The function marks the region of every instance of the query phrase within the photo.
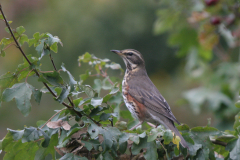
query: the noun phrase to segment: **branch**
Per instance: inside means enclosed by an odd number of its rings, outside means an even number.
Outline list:
[[[18,49],[19,49],[21,53],[24,57],[30,66],[32,65],[32,64],[29,59],[28,59],[26,55],[20,46],[16,38],[13,33],[13,32],[5,16],[2,9],[2,5],[0,3],[0,11],[3,17],[7,27],[9,29],[10,33],[14,40]],[[44,85],[54,97],[58,97],[57,96],[50,88],[47,84],[43,82]],[[70,109],[74,109],[72,108],[74,107],[67,104],[65,102],[61,103],[68,108]],[[82,114],[81,113],[74,110],[75,113],[80,117],[82,117]],[[36,69],[32,70],[35,72],[38,77],[40,77],[40,75]]]

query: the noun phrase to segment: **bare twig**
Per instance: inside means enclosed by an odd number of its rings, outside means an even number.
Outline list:
[[[114,85],[114,84],[111,80],[107,75],[107,72],[104,72],[101,67],[102,66],[99,66],[99,70],[100,70],[102,74],[101,75],[106,78],[107,78],[107,80],[112,84],[110,85]]]
[[[14,45],[17,47],[16,45],[12,43],[13,44],[10,44],[6,47],[2,50],[5,50],[11,46]]]
[[[57,71],[55,64],[51,55],[51,53],[49,56],[53,66],[56,71]]]
[[[34,69],[30,70],[26,77],[25,81],[27,84],[27,79],[29,75],[33,70]]]

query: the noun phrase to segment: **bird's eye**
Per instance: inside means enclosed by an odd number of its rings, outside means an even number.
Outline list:
[[[132,52],[128,52],[127,55],[132,56],[134,54]]]

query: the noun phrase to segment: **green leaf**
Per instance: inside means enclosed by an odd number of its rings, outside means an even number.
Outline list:
[[[50,49],[56,53],[58,52],[58,48],[57,43],[53,43],[50,47]]]
[[[48,83],[54,86],[62,87],[63,83],[63,80],[60,75],[57,71],[52,71],[54,72],[47,73],[43,73],[41,74],[39,79],[37,80],[43,82]]]
[[[61,67],[64,72],[68,72],[67,73],[69,77],[70,91],[71,92],[75,91],[74,90],[74,85],[78,84],[77,83],[77,80],[76,82],[74,78],[68,70],[67,71],[64,65],[64,63],[62,63]]]
[[[240,156],[240,138],[236,138],[232,140],[227,144],[226,149],[227,150],[230,152],[230,158],[233,160],[238,160]]]
[[[16,141],[11,142],[11,144],[4,149],[6,150],[4,150],[6,153],[3,159],[6,160],[13,160],[11,159],[17,160],[26,159],[33,160],[33,156],[34,157],[37,150],[38,150],[38,146],[37,143],[32,142],[28,143],[22,143],[21,140]]]
[[[100,106],[102,104],[103,98],[97,97],[96,98],[92,98],[91,101],[91,105],[95,107],[98,106]]]
[[[15,141],[16,141],[22,138],[23,134],[24,134],[24,130],[16,130],[6,129],[9,131],[9,134],[10,132],[12,136]]]
[[[235,117],[235,121],[233,127],[235,130],[236,130],[239,125],[240,127],[240,111]]]
[[[19,40],[20,45],[23,45],[25,43],[23,42],[28,42],[29,40],[28,41],[28,36],[24,34],[22,35],[21,36]]]
[[[146,150],[147,149],[144,155],[145,159],[148,160],[157,160],[158,158],[157,148],[156,145],[155,141],[151,141],[153,142],[148,142],[146,146]]]
[[[95,89],[100,96],[100,92],[102,87],[102,83],[100,79],[94,79],[94,87],[93,85],[94,91]]]
[[[128,143],[127,142],[128,138],[129,140],[129,134],[123,132],[120,136],[119,139],[119,151],[123,154],[126,152]]]
[[[39,105],[41,100],[42,94],[42,92],[40,90],[34,88],[33,87],[32,92],[35,100]]]
[[[7,73],[0,76],[0,89],[8,88],[13,86],[14,84],[18,82],[17,75],[14,73],[7,72]]]
[[[34,127],[29,127],[31,128],[25,128],[24,133],[22,139],[22,143],[33,141],[38,140],[41,135],[42,135],[38,130],[38,129]]]
[[[110,152],[105,152],[103,155],[104,160],[113,160],[113,157],[108,153]]]
[[[195,156],[196,155],[198,150],[201,148],[202,148],[202,144],[193,143],[195,142],[192,140],[192,139],[189,135],[189,133],[183,133],[182,135],[185,140],[187,143],[189,147],[188,152],[191,156]]]
[[[127,123],[124,121],[118,121],[115,123],[115,127],[122,131],[123,130],[127,130]]]
[[[91,86],[87,85],[81,85],[79,86],[81,90],[85,92],[88,96],[88,97],[92,97],[90,98],[94,97],[96,92],[93,90]]]
[[[60,104],[67,98],[69,94],[69,90],[64,87],[63,87],[61,92],[57,99],[57,100]]]
[[[105,121],[109,119],[112,114],[110,113],[102,113],[100,117],[100,120]]]
[[[133,141],[135,144],[139,144],[140,140],[138,136],[139,135],[134,134],[130,134],[129,136],[129,140]]]
[[[201,144],[202,144],[202,150],[198,151],[197,156],[197,157],[201,155],[200,153],[201,153],[205,156],[208,156],[210,159],[214,157],[213,145],[211,141],[210,140],[209,136],[219,135],[217,134],[221,133],[215,128],[211,127],[196,127],[191,129],[190,136],[194,141],[194,143]]]
[[[61,41],[58,37],[59,36],[53,36],[49,33],[47,33],[48,39],[49,42],[48,42],[50,46],[51,46],[56,43],[60,43],[63,47],[63,45]]]
[[[20,35],[24,33],[26,31],[24,27],[22,26],[16,28],[16,32]]]
[[[35,155],[35,156],[34,160],[40,160],[45,159],[45,157],[49,154],[53,155],[52,156],[52,159],[56,160],[54,159],[56,159],[55,156],[55,151],[54,146],[56,146],[58,142],[58,134],[54,134],[54,136],[53,134],[50,140],[50,142],[47,148],[44,148],[40,147],[37,151]]]
[[[170,130],[166,130],[163,135],[164,143],[164,144],[168,144],[172,141],[173,137],[172,131]]]
[[[85,157],[82,157],[75,155],[72,153],[68,153],[66,154],[62,157],[58,160],[89,160]]]
[[[10,88],[6,89],[3,93],[2,100],[7,102],[10,101],[15,98],[16,103],[18,108],[24,116],[27,116],[29,113],[31,109],[30,99],[31,99],[32,90],[32,86],[26,83],[19,83],[14,85]]]
[[[48,147],[50,141],[50,137],[41,129],[39,129],[39,131],[44,137],[44,141],[42,143],[42,147],[46,148],[47,147]]]
[[[141,152],[139,151],[144,148],[146,148],[147,144],[147,137],[143,138],[140,138],[140,142],[138,143],[139,144],[133,143],[132,148],[132,154],[136,155]]]
[[[92,151],[91,150],[93,147],[92,143],[90,143],[87,141],[81,140],[82,143],[84,143],[84,145],[87,149],[88,151]]]
[[[0,19],[4,19],[2,14],[0,14]]]
[[[36,50],[39,55],[39,56],[43,57],[41,56],[44,48],[45,39],[41,40],[41,41],[36,48]]]

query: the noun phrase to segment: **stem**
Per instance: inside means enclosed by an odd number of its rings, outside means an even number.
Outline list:
[[[56,72],[57,70],[55,64],[51,55],[52,54],[49,55],[52,63],[55,70]]]
[[[24,57],[30,66],[32,65],[32,64],[29,59],[28,59],[26,55],[20,46],[12,31],[12,30],[4,14],[2,9],[2,5],[0,3],[0,11],[3,17],[7,27],[8,27],[9,31],[10,31],[11,35],[13,38],[15,42],[17,47],[20,51],[21,53]],[[43,82],[44,85],[54,97],[58,97],[57,96],[50,88],[47,84]],[[72,108],[74,107],[67,104],[65,102],[61,103],[68,108],[70,109],[74,109]],[[75,113],[80,117],[82,117],[82,114],[81,113],[74,110]],[[34,69],[34,71],[39,78],[40,76],[40,75],[36,69]]]
[[[17,47],[15,44],[9,44],[8,46],[3,49],[4,50],[5,50],[11,46],[14,45]]]
[[[68,109],[66,108],[63,109],[57,112],[44,124],[40,129],[41,129],[49,122],[59,113],[62,111]]]
[[[99,70],[103,73],[101,75],[106,78],[107,76],[107,72],[104,72],[101,67],[102,66],[99,66]],[[110,85],[114,85],[114,84],[110,79],[108,76],[107,80],[112,84]]]
[[[25,81],[27,84],[27,79],[29,75],[34,69],[33,69],[30,71],[29,72],[26,77]]]

